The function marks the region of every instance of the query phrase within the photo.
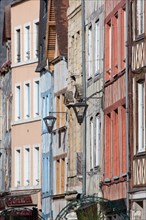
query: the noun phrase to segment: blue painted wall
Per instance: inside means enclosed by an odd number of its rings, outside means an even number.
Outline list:
[[[46,220],[51,217],[52,213],[52,209],[51,205],[52,205],[51,200],[52,190],[53,182],[52,171],[51,173],[52,167],[52,135],[48,133],[46,126],[43,120],[44,117],[49,115],[50,114],[48,113],[53,111],[53,77],[50,72],[46,71],[41,72],[40,85],[41,98],[42,124],[42,212],[43,216]]]

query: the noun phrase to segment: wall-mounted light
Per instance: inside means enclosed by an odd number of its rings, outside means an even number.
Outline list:
[[[52,133],[53,128],[56,120],[56,117],[52,115],[50,115],[43,118],[43,119],[46,125],[48,132],[48,133]],[[65,112],[49,112],[49,114],[58,113],[63,113],[68,114]]]
[[[51,115],[50,115],[48,116],[47,116],[44,118],[43,119],[46,125],[48,132],[49,133],[51,133],[53,129],[56,119],[57,118]]]
[[[84,102],[77,102],[79,103],[71,104],[67,105],[68,108],[71,108],[72,107],[74,111],[77,118],[78,123],[81,125],[83,122],[84,118],[88,105]]]

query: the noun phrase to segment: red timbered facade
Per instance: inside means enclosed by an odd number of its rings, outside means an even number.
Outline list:
[[[120,0],[110,2],[112,1],[107,0],[105,3],[105,68],[105,74],[104,72],[105,79],[104,90],[105,88],[104,109],[104,119],[105,123],[104,140],[104,170],[102,186],[103,194],[104,198],[115,201],[120,201],[124,204],[123,208],[126,212],[126,206],[125,202],[126,196],[126,181],[127,177],[126,172],[127,171],[126,166],[126,107],[125,109],[126,93],[125,64],[125,46],[126,14],[125,5],[126,1]],[[109,212],[109,219],[117,219],[116,215],[112,216]]]

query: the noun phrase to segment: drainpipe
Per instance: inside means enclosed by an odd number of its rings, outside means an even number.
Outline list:
[[[83,91],[83,95],[85,103],[86,103],[86,73],[85,56],[85,2],[86,1],[82,0],[81,4],[82,20],[82,79]],[[86,195],[86,113],[84,118],[83,125],[83,167],[82,165],[83,171],[83,177],[82,190],[82,194],[85,195]]]
[[[126,30],[126,160],[127,174],[126,191],[126,197],[127,209],[127,213],[128,217],[130,213],[129,206],[129,172],[129,166],[130,164],[129,159],[130,161],[129,154],[129,96],[128,98],[129,90],[129,79],[128,81],[129,73],[129,34],[128,30],[129,24],[129,0],[126,0]]]

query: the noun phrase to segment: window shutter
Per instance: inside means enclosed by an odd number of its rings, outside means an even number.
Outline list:
[[[82,176],[82,152],[77,152],[77,158],[76,156],[77,162],[76,160],[77,164],[77,176]]]

